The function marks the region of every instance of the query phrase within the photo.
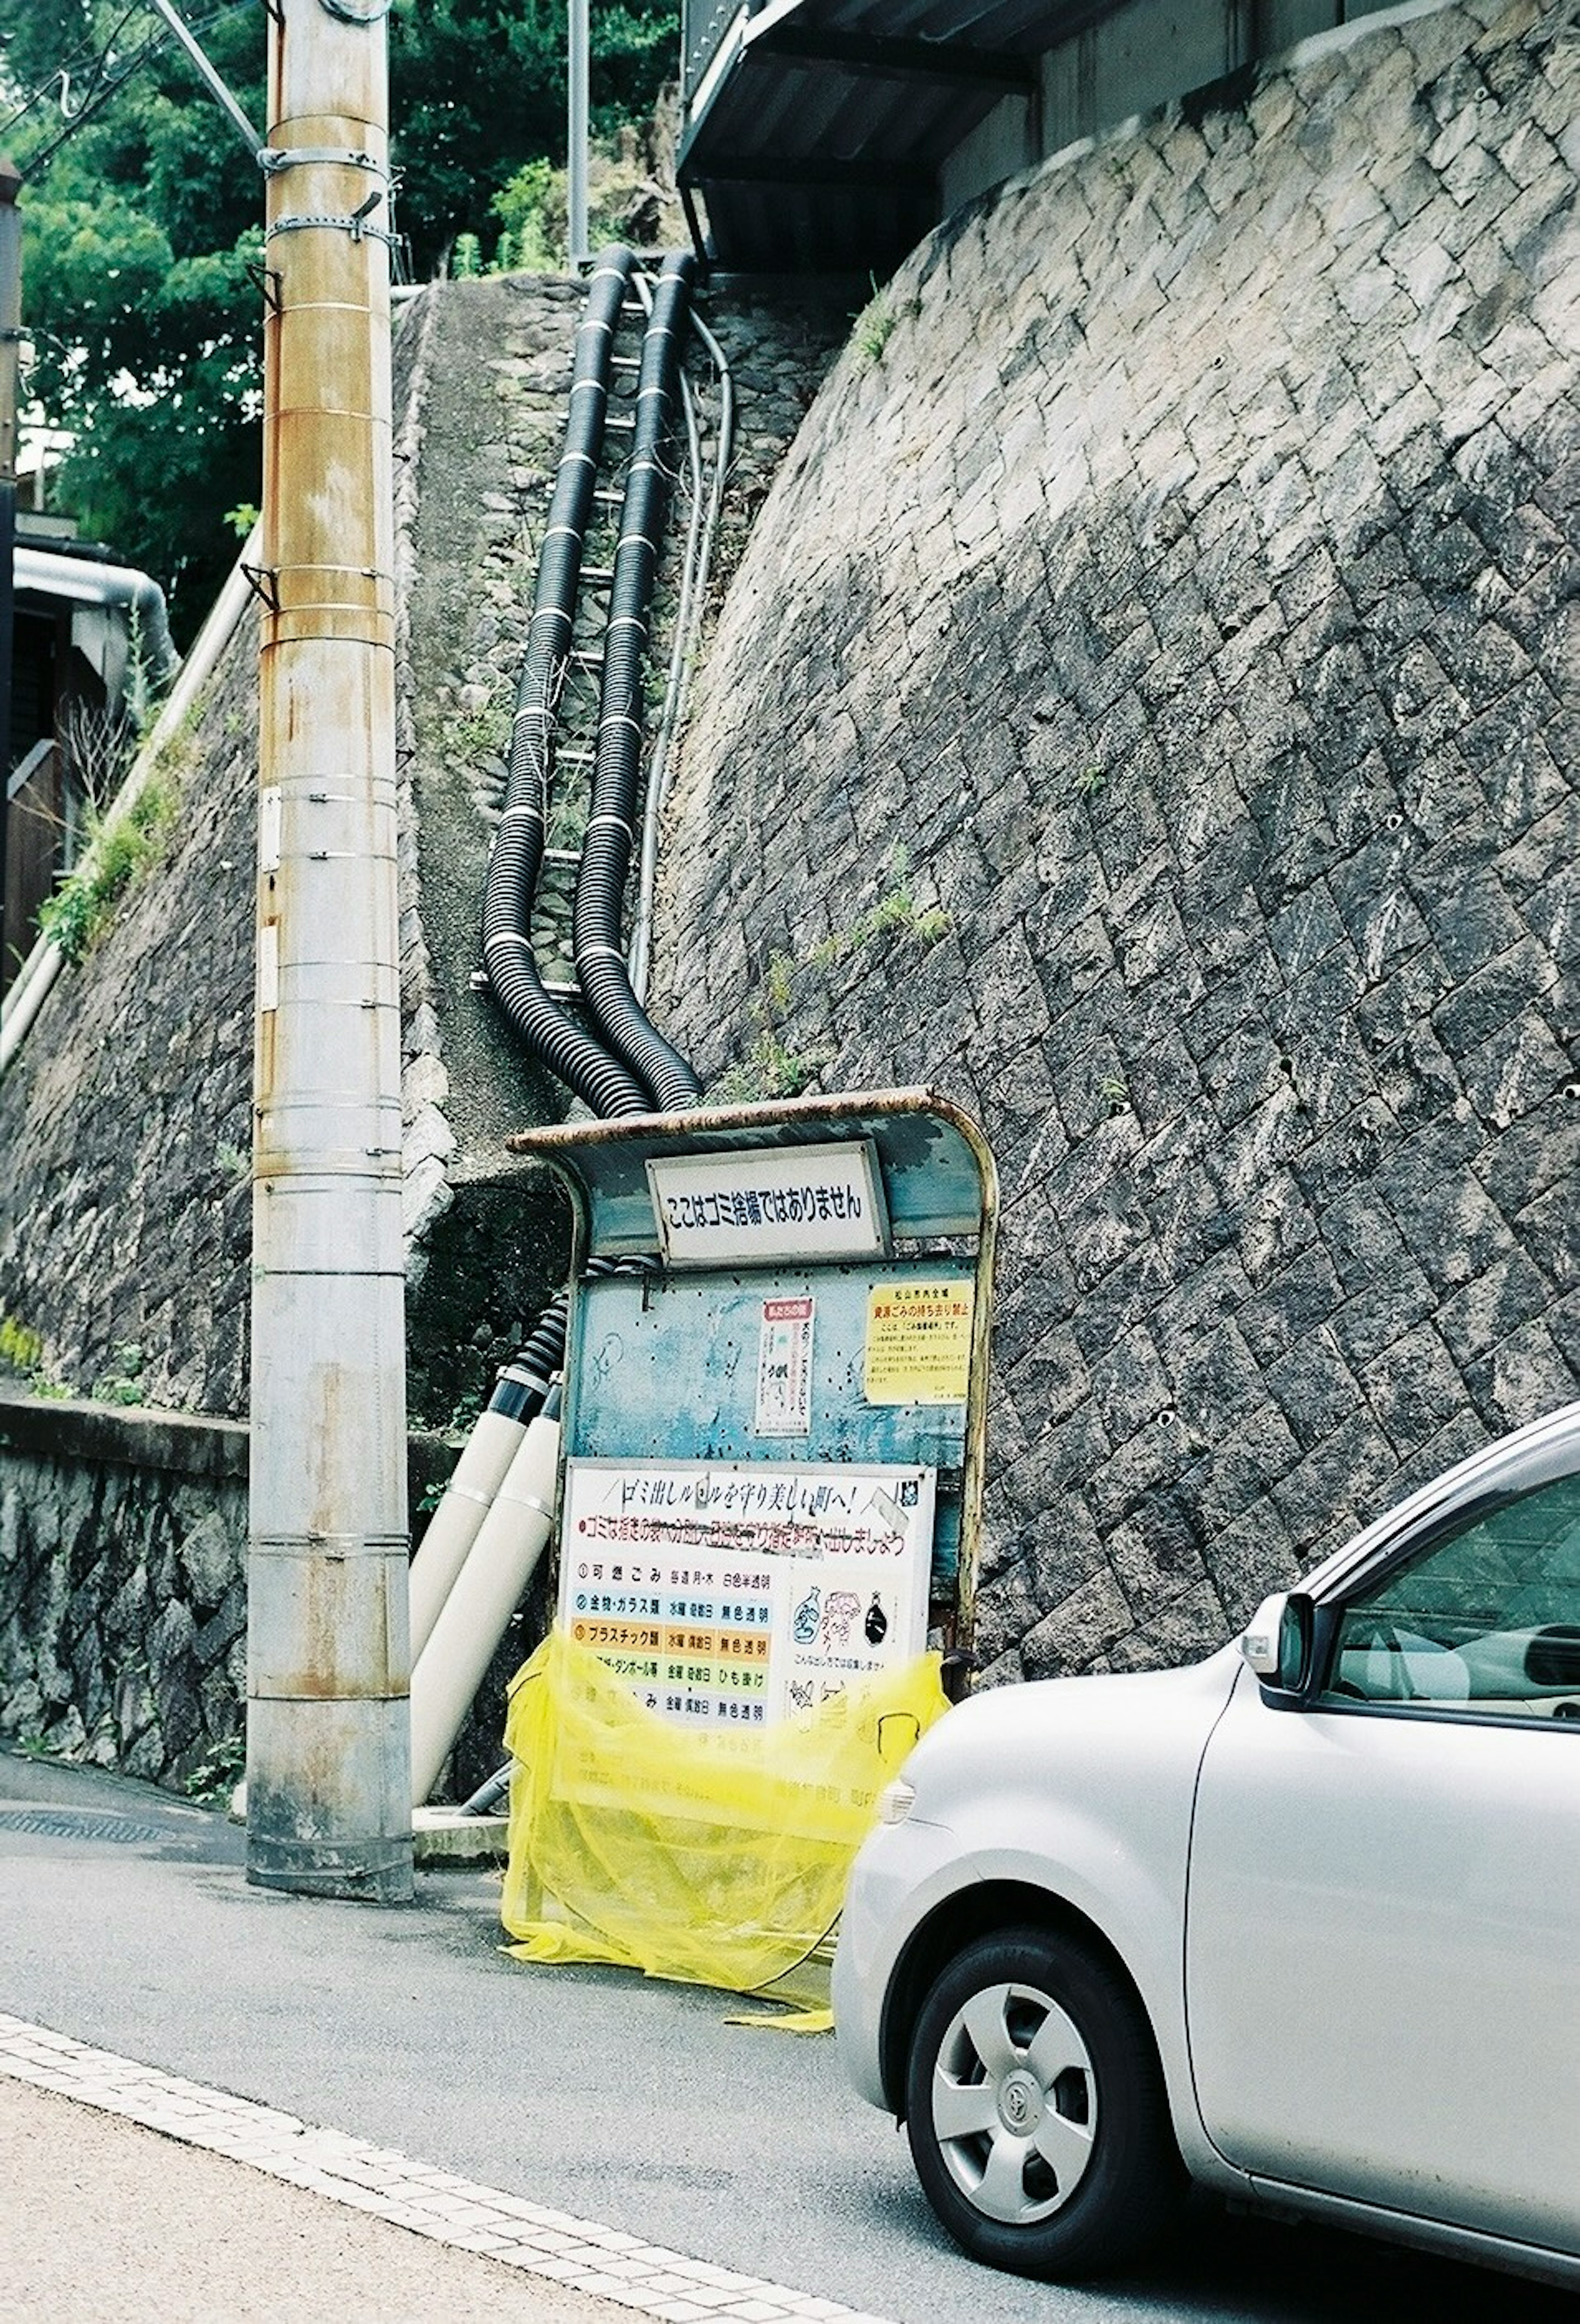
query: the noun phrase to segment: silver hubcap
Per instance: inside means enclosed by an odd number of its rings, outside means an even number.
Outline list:
[[[1068,2202],[1090,2163],[1096,2126],[1097,2088],[1088,2050],[1070,2017],[1052,1997],[1030,1986],[1003,1983],[976,1994],[955,2015],[940,2045],[932,2077],[932,2124],[946,2169],[976,2209],[995,2221],[1023,2227],[1045,2218]]]

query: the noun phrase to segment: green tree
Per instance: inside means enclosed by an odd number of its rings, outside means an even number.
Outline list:
[[[402,177],[402,217],[420,277],[443,260],[455,235],[467,232],[492,240],[494,198],[525,164],[566,159],[566,0],[395,0],[390,19],[393,143]],[[624,124],[647,120],[679,58],[676,0],[625,0],[591,12],[591,117],[595,134],[613,138]]]
[[[21,114],[7,134],[23,173],[24,319],[33,339],[30,390],[53,422],[76,438],[55,489],[88,530],[152,571],[166,585],[177,632],[190,635],[235,552],[223,512],[258,491],[259,296],[246,272],[262,255],[258,178],[232,123],[219,111],[149,11],[99,0],[0,0],[5,82]],[[205,45],[254,119],[263,111],[263,51],[259,11],[234,5],[203,24]]]
[[[88,530],[152,572],[167,586],[178,635],[190,636],[236,551],[226,512],[260,498],[261,301],[252,272],[262,260],[262,188],[236,132],[143,0],[0,0],[0,136],[23,170],[24,315],[35,348],[30,387],[51,420],[76,437],[56,492]],[[398,215],[420,279],[444,264],[457,234],[495,235],[494,198],[527,163],[565,156],[565,0],[394,0],[390,17],[393,153],[402,178]],[[606,134],[649,112],[677,53],[674,0],[629,0],[594,14],[594,127]],[[185,0],[187,18],[251,118],[265,130],[263,10],[245,0],[205,12]]]

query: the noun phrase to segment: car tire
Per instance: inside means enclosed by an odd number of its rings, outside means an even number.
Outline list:
[[[1020,1927],[975,1940],[947,1963],[929,1990],[916,2022],[907,2061],[907,2129],[921,2186],[942,2223],[967,2254],[994,2267],[1037,2277],[1074,2280],[1136,2262],[1174,2219],[1187,2187],[1151,2030],[1127,1982],[1093,1950],[1050,1930]]]

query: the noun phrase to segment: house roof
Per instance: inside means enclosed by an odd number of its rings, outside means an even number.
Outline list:
[[[783,0],[731,10],[725,0],[691,0],[685,23],[687,115],[679,161],[681,186],[704,195],[716,260],[734,268],[833,272],[892,266],[939,217],[938,173],[944,159],[1005,96],[1035,92],[1038,55],[1115,10],[1116,0]]]

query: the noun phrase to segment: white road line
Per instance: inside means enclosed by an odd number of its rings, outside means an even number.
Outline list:
[[[886,2320],[642,2242],[641,2238],[476,2183],[264,2106],[170,2074],[0,2013],[0,2073],[143,2125],[187,2144],[227,2156],[282,2181],[456,2248],[479,2254],[672,2324],[729,2319],[735,2324],[884,2324]]]

